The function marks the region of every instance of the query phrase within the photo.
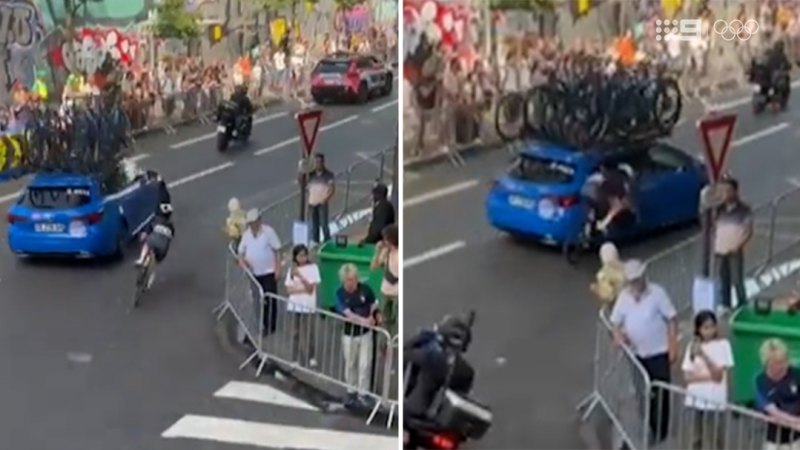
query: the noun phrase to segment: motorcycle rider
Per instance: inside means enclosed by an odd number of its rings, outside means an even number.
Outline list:
[[[404,402],[405,423],[412,429],[414,422],[427,421],[427,416],[432,404],[442,389],[448,388],[464,396],[471,391],[475,374],[474,370],[463,356],[471,341],[471,331],[469,325],[459,318],[447,316],[432,331],[425,330],[407,342],[404,348],[404,365],[407,369]]]
[[[791,65],[786,55],[783,40],[778,40],[767,54],[767,66],[771,75],[771,80],[778,96],[781,100],[782,106],[788,98],[790,91],[790,77],[789,73],[791,69]]]
[[[242,125],[246,125],[247,135],[252,125],[252,115],[254,111],[254,107],[248,95],[246,86],[242,84],[238,84],[235,88],[229,100],[237,105],[237,130],[243,130]]]
[[[149,252],[152,252],[156,265],[161,263],[167,257],[171,242],[175,234],[175,227],[171,219],[172,213],[172,207],[170,203],[163,203],[159,205],[158,213],[150,223],[147,231],[143,231],[140,238],[143,242],[140,258],[136,262],[137,267],[143,264]],[[153,270],[151,270],[147,285],[148,290],[151,287],[155,279],[155,265]]]

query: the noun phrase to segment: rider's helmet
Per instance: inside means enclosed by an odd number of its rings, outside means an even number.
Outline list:
[[[456,316],[445,316],[440,323],[436,325],[436,331],[443,339],[443,343],[450,348],[462,352],[466,351],[470,344],[471,340],[471,333],[470,326],[462,319]]]
[[[241,95],[243,94],[247,94],[247,87],[243,84],[237,84],[234,89],[236,91],[234,92]]]
[[[168,203],[163,203],[159,205],[159,212],[160,216],[166,218],[170,218],[173,211],[172,205]]]

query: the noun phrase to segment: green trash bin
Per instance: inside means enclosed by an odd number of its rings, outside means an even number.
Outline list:
[[[321,280],[318,296],[319,308],[333,310],[336,304],[336,291],[341,285],[338,275],[341,266],[347,263],[355,263],[361,277],[373,290],[378,298],[380,298],[380,289],[384,273],[382,269],[370,271],[370,266],[375,250],[375,245],[366,245],[360,246],[353,244],[342,246],[337,245],[334,239],[323,244],[318,251],[318,255]]]
[[[752,406],[755,399],[755,378],[763,369],[760,359],[759,350],[763,342],[770,338],[780,338],[789,346],[791,363],[796,366],[800,364],[800,314],[791,315],[783,311],[773,311],[766,314],[757,314],[750,304],[737,310],[730,320],[731,340],[734,357],[733,382],[733,401],[741,405]]]

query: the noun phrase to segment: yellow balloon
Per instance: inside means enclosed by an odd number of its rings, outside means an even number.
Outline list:
[[[11,167],[7,167],[8,157],[8,150],[6,144],[6,136],[3,136],[0,140],[0,170],[7,170]]]
[[[13,156],[11,168],[15,168],[20,167],[22,158],[23,148],[23,137],[20,135],[16,135],[10,138],[13,148]]]

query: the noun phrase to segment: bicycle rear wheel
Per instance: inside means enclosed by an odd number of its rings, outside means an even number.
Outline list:
[[[145,262],[139,267],[137,269],[136,285],[131,305],[131,309],[137,308],[147,288],[148,279],[150,275],[150,269],[149,258],[146,258]]]
[[[522,94],[518,93],[509,93],[502,97],[497,106],[495,113],[495,124],[498,135],[505,141],[510,141],[520,139],[525,128],[525,119],[524,114],[525,104],[525,100]]]

